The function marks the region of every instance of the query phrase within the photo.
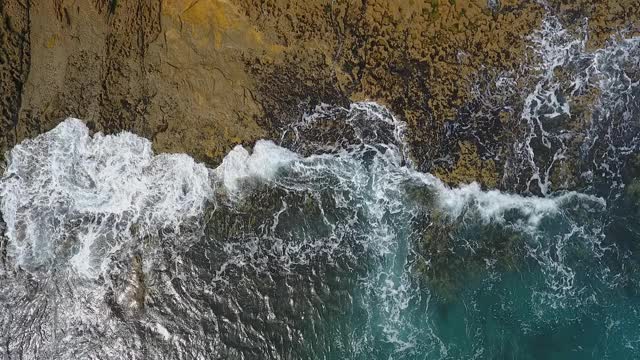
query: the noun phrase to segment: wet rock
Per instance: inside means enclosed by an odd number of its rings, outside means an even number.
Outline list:
[[[403,4],[383,2],[333,2],[330,6],[314,1],[303,6],[285,1],[269,1],[257,9],[252,1],[243,1],[240,5],[263,32],[276,34],[275,38],[284,48],[287,63],[294,62],[304,76],[295,75],[287,82],[295,84],[313,74],[329,74],[311,82],[317,89],[337,89],[340,96],[323,96],[329,98],[356,100],[371,99],[390,107],[392,111],[409,124],[408,138],[414,159],[422,170],[437,171],[440,177],[450,182],[478,180],[495,187],[499,166],[483,170],[492,174],[477,179],[475,171],[454,170],[460,153],[451,143],[477,141],[476,129],[491,128],[491,137],[509,133],[509,127],[493,126],[493,119],[469,116],[469,112],[478,109],[474,87],[504,71],[516,70],[527,51],[523,35],[538,26],[543,10],[538,5],[519,5],[507,3],[489,8],[487,2],[422,2]],[[285,88],[269,86],[271,93],[261,92],[261,101],[270,105],[277,103],[277,99],[292,93]],[[286,72],[267,73],[253,72],[259,83],[273,83],[275,78],[288,76]],[[482,159],[494,158],[498,152],[479,145],[478,150]],[[446,123],[460,122],[460,129],[454,136],[448,131]],[[302,103],[305,99],[304,91],[297,99],[291,103]],[[434,162],[452,156],[452,161]],[[487,144],[494,139],[487,137]],[[285,15],[286,21],[278,20]]]
[[[18,141],[49,129],[68,116],[78,117],[88,122],[95,131],[114,132],[129,130],[154,140],[154,146],[160,151],[189,153],[201,160],[215,162],[236,143],[263,137],[263,131],[254,122],[261,110],[252,98],[250,81],[244,74],[244,67],[236,49],[226,49],[228,43],[253,49],[251,34],[227,35],[223,23],[235,15],[219,3],[210,4],[205,8],[194,7],[187,9],[190,2],[170,1],[162,6],[159,1],[142,2],[100,1],[78,4],[68,1],[41,2],[32,6],[29,17],[31,24],[29,39],[36,44],[28,72],[29,76],[22,90],[8,91],[22,99],[21,106],[13,108],[15,135],[4,149]],[[220,20],[208,27],[199,19],[216,17]]]
[[[3,153],[17,141],[16,127],[19,121],[19,111],[21,107],[23,87],[29,71],[31,58],[30,25],[29,20],[31,8],[31,1],[3,1],[0,5],[0,87],[2,95],[0,97],[0,152]]]
[[[492,271],[501,273],[515,271],[524,263],[525,234],[515,231],[496,223],[484,223],[466,216],[454,217],[434,209],[429,216],[427,225],[416,223],[420,236],[417,240],[416,249],[415,269],[419,281],[435,291],[436,295],[447,301],[456,299],[460,291],[482,275]]]
[[[640,10],[635,6],[635,2],[627,0],[607,0],[594,2],[586,0],[573,1],[559,0],[553,0],[548,3],[560,16],[563,22],[574,31],[579,32],[585,25],[590,35],[587,44],[589,49],[597,49],[603,47],[608,40],[621,34],[625,36],[632,36],[640,34]]]
[[[94,131],[115,132],[126,129],[152,139],[157,150],[167,152],[185,152],[200,160],[215,164],[236,144],[249,144],[262,137],[279,138],[283,129],[322,102],[343,107],[352,101],[373,100],[387,106],[410,127],[407,136],[413,157],[420,170],[435,173],[450,184],[477,180],[487,187],[498,187],[525,192],[530,169],[510,168],[521,160],[512,145],[527,132],[520,117],[526,95],[538,81],[529,35],[541,26],[542,19],[555,14],[575,35],[588,31],[588,48],[600,48],[612,33],[633,36],[637,31],[637,9],[626,1],[568,2],[552,1],[547,7],[535,2],[505,1],[421,1],[402,3],[379,1],[311,1],[303,3],[284,0],[192,1],[184,0],[122,1],[100,0],[80,3],[64,0],[37,2],[15,0],[2,3],[0,86],[3,90],[0,152],[23,139],[50,129],[67,116],[83,118]],[[582,112],[572,113],[574,126],[584,126],[591,102],[569,98],[568,102],[581,102]],[[578,178],[583,166],[560,165],[574,177]],[[577,181],[564,182],[559,188],[574,186]]]

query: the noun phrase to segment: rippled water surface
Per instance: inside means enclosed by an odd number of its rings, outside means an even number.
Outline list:
[[[16,146],[8,156],[9,162],[0,183],[1,232],[0,245],[0,352],[5,358],[348,359],[625,359],[640,358],[640,248],[640,184],[636,193],[623,185],[624,164],[638,153],[638,41],[631,39],[591,53],[550,20],[532,39],[546,67],[531,94],[527,94],[522,116],[526,136],[514,145],[514,156],[507,165],[525,175],[529,196],[482,190],[477,183],[448,187],[432,175],[414,170],[404,141],[405,125],[376,103],[354,103],[349,109],[323,105],[283,131],[279,142],[258,141],[252,149],[236,147],[212,170],[184,155],[154,155],[150,141],[129,133],[106,136],[90,133],[81,120],[68,119],[53,130]],[[578,130],[549,125],[551,120],[571,112],[554,79],[553,67],[571,68],[575,75],[574,92],[598,86],[601,96],[588,126]],[[580,192],[552,191],[548,168],[567,152],[568,141],[581,141],[584,184]]]

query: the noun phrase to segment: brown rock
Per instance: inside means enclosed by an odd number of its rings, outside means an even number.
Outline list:
[[[629,1],[554,1],[546,8],[536,2],[471,0],[349,1],[233,0],[141,0],[43,1],[9,0],[2,3],[0,82],[3,90],[0,147],[3,151],[22,139],[50,129],[67,116],[83,118],[93,129],[108,132],[129,130],[152,139],[157,151],[184,152],[214,164],[236,143],[250,144],[258,138],[278,136],[281,128],[321,102],[339,105],[366,99],[383,103],[408,124],[412,155],[422,171],[432,171],[449,183],[479,181],[488,187],[499,186],[513,141],[523,132],[518,110],[522,105],[522,92],[533,84],[529,65],[536,61],[525,37],[538,27],[546,12],[555,12],[570,28],[573,20],[589,16],[590,46],[600,46],[612,33],[633,34],[637,31],[637,10]],[[516,80],[506,88],[494,85],[504,75]]]
[[[262,111],[253,98],[251,81],[245,74],[240,49],[258,49],[259,34],[251,32],[247,24],[243,31],[233,28],[230,22],[238,19],[232,7],[226,7],[223,3],[203,1],[200,5],[185,1],[167,1],[161,5],[159,1],[80,2],[62,1],[55,2],[39,2],[31,8],[31,41],[36,44],[28,78],[21,93],[23,99],[15,129],[19,140],[50,129],[67,116],[81,117],[97,130],[109,132],[129,130],[153,139],[158,151],[187,152],[202,160],[216,161],[236,143],[252,141],[264,135],[255,121]]]
[[[2,1],[0,5],[0,43],[0,87],[2,91],[0,97],[0,151],[3,152],[17,141],[16,127],[19,121],[18,113],[22,103],[22,89],[28,73],[31,59],[31,49],[29,35],[30,31],[29,27],[30,5],[29,1]]]

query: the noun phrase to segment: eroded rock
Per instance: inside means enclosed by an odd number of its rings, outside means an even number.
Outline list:
[[[14,0],[2,4],[2,80],[3,96],[1,150],[5,150],[22,139],[46,131],[69,115],[85,119],[94,130],[110,132],[129,130],[153,139],[157,151],[184,152],[214,164],[237,143],[249,144],[259,138],[280,136],[282,129],[321,103],[343,106],[352,101],[373,100],[387,106],[410,127],[407,136],[415,162],[422,171],[430,171],[451,184],[476,180],[488,187],[501,187],[516,191],[533,191],[522,177],[532,176],[529,170],[509,169],[518,156],[512,145],[527,132],[521,117],[526,97],[539,80],[539,58],[532,50],[530,35],[542,26],[543,19],[555,16],[578,37],[588,33],[586,49],[601,48],[612,35],[631,36],[637,33],[637,10],[624,0],[569,4],[555,1],[546,6],[533,2],[507,1],[413,1],[402,3],[383,1],[312,1],[303,3],[285,0],[190,1],[186,0],[120,1],[98,0],[80,3],[64,0],[31,3]],[[550,175],[556,188],[580,187],[581,166],[558,161]],[[588,117],[598,93],[570,98],[574,119]],[[572,126],[585,128],[586,121],[571,121]]]

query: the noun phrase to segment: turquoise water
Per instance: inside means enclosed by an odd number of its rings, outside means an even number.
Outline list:
[[[476,183],[448,186],[411,160],[405,125],[382,106],[367,101],[344,108],[322,104],[283,130],[278,142],[260,140],[249,150],[239,146],[230,151],[218,167],[208,168],[184,154],[154,154],[150,141],[130,133],[112,135],[92,134],[82,121],[68,118],[53,130],[19,144],[11,152],[0,185],[0,354],[5,358],[90,359],[640,359],[640,125],[640,55],[638,39],[623,40],[589,53],[583,39],[576,39],[551,18],[530,38],[541,67],[532,70],[535,88],[522,96],[520,134],[504,166],[503,191],[484,189]],[[562,123],[572,117],[568,96],[579,96],[596,87],[600,95],[580,129]],[[570,158],[578,172],[571,192],[550,175],[555,162]],[[573,75],[569,88],[554,76],[557,67]],[[498,81],[509,91],[509,73]]]
[[[69,119],[50,132],[15,148],[1,187],[7,253],[1,272],[5,354],[23,354],[26,348],[34,358],[156,358],[305,359],[630,359],[639,357],[639,206],[633,187],[608,193],[561,191],[542,196],[520,195],[484,190],[476,183],[449,187],[430,174],[416,171],[407,159],[402,138],[404,125],[375,103],[359,103],[348,109],[318,109],[319,116],[301,124],[287,148],[265,141],[258,142],[251,153],[238,146],[217,169],[208,169],[181,155],[152,155],[149,142],[132,134],[90,137],[84,123]],[[305,149],[322,149],[317,140],[305,138],[324,117],[339,111],[353,132],[347,144],[309,153]]]
[[[624,198],[612,205],[597,197],[574,193],[553,196],[545,199],[484,192],[473,186],[449,190],[434,179],[401,167],[377,148],[307,158],[278,173],[269,190],[262,188],[243,203],[250,207],[233,208],[223,219],[213,218],[209,228],[219,228],[219,222],[243,224],[233,230],[239,245],[254,236],[260,240],[251,259],[261,258],[260,264],[248,265],[246,244],[236,255],[241,255],[238,280],[258,276],[254,287],[263,280],[290,291],[274,294],[273,318],[289,320],[295,334],[276,351],[290,350],[292,358],[363,359],[532,359],[637,358],[638,325],[637,262],[628,246],[638,242],[637,225],[616,216],[638,208],[618,209]],[[445,211],[455,222],[444,253],[424,251],[419,244],[427,233],[440,229],[433,227],[433,221],[449,221],[433,215]],[[245,216],[269,217],[253,208],[255,203],[268,214],[278,213],[278,222],[256,221],[253,230]],[[421,258],[431,262],[429,272],[417,266]],[[284,241],[281,249],[265,239]],[[229,233],[217,233],[213,240],[229,237]],[[443,205],[452,199],[455,210]],[[505,234],[510,242],[495,240]],[[440,275],[452,282],[443,285]]]

